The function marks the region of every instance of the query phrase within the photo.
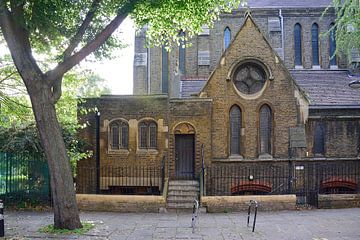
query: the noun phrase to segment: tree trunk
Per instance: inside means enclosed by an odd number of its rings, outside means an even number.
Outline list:
[[[81,228],[82,226],[80,221],[72,175],[70,163],[62,135],[61,129],[56,114],[55,105],[50,101],[52,93],[47,85],[38,81],[34,81],[27,87],[31,99],[33,111],[36,119],[37,126],[46,158],[48,162],[50,174],[51,191],[52,195],[54,215],[54,228],[70,229]]]

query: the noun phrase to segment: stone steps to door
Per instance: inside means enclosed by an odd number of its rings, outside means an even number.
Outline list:
[[[192,209],[194,205],[194,199],[198,200],[199,198],[199,185],[198,181],[188,180],[175,180],[169,182],[167,201],[167,208],[170,209]]]

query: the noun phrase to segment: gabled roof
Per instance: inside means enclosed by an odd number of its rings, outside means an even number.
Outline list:
[[[332,2],[332,0],[315,0],[317,1],[311,0],[260,0],[247,0],[247,6],[250,8],[265,8],[263,9],[270,8],[324,8],[329,6]]]
[[[360,77],[351,77],[346,70],[291,70],[290,72],[292,76],[298,84],[307,94],[310,100],[310,106],[325,107],[333,106],[334,107],[356,106],[360,107],[360,89],[353,89],[348,86],[349,82],[355,79],[360,79]],[[204,80],[183,80],[181,83],[181,96],[186,98],[199,93],[202,88],[205,84],[207,80],[203,79]]]

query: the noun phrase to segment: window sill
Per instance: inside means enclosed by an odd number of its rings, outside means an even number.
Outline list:
[[[304,69],[302,65],[295,65],[294,69]]]
[[[119,150],[108,150],[107,153],[109,155],[127,155],[125,156],[129,155],[129,150],[125,149],[121,149]]]
[[[138,149],[136,153],[138,155],[146,155],[150,154],[151,155],[155,155],[159,153],[157,149]]]

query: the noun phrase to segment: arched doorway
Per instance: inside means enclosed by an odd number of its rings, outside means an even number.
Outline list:
[[[193,179],[195,175],[195,170],[194,172],[195,164],[195,129],[191,124],[187,123],[181,123],[176,126],[174,130],[175,138],[175,175],[176,179]]]

